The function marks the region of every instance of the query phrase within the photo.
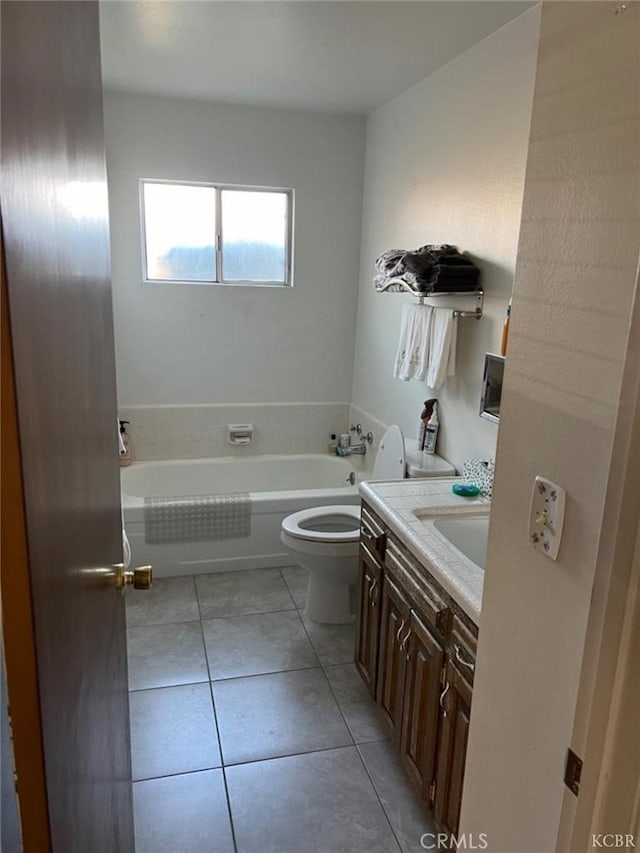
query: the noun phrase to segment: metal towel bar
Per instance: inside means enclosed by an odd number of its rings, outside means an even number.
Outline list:
[[[452,309],[454,317],[466,318],[471,317],[477,319],[481,318],[483,314],[484,292],[481,288],[470,291],[459,291],[426,293],[415,289],[408,284],[402,278],[391,278],[381,286],[375,288],[377,292],[384,292],[393,287],[400,288],[400,290],[411,294],[418,297],[420,304],[425,304],[425,299],[445,297],[474,297],[476,301],[476,309],[471,311],[467,310]]]

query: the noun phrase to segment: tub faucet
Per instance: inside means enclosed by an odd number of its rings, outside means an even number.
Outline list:
[[[352,442],[350,446],[344,449],[345,451],[345,455],[366,455],[366,437],[361,437],[356,443]]]
[[[363,433],[361,425],[357,424],[356,426],[351,426],[350,431],[358,436],[355,441],[353,434],[349,447],[344,447],[338,446],[337,451],[338,455],[344,456],[357,455],[366,455],[367,444],[372,444],[373,440],[373,432]]]

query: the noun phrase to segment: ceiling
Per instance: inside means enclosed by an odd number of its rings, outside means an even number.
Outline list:
[[[154,0],[100,3],[104,88],[227,102],[365,114],[394,97],[535,4],[508,0],[417,0],[413,2],[374,0],[318,0],[203,2]]]

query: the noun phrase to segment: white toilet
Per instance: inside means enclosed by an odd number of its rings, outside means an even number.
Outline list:
[[[295,562],[309,571],[305,614],[315,622],[340,624],[353,621],[350,603],[350,586],[356,582],[360,523],[360,507],[356,505],[334,505],[309,508],[292,514],[282,520],[281,541]]]
[[[358,555],[360,524],[360,507],[356,505],[334,505],[315,507],[291,514],[282,521],[281,541],[295,562],[309,571],[309,579],[305,614],[314,622],[339,624],[353,621],[350,599],[350,588],[357,580]],[[406,462],[404,437],[399,427],[393,424],[383,435],[375,460],[371,480],[398,480],[405,478]],[[430,469],[414,476],[455,476],[455,469],[440,457],[435,457],[435,462]]]

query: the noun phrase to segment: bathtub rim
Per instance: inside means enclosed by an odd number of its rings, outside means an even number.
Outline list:
[[[344,503],[358,499],[360,482],[368,478],[370,472],[361,465],[355,465],[349,457],[334,457],[328,454],[318,453],[299,453],[295,454],[253,454],[249,456],[236,456],[204,457],[185,459],[142,460],[125,467],[121,470],[121,500],[124,517],[127,522],[144,521],[144,499],[153,495],[138,496],[127,494],[124,490],[122,474],[130,469],[155,466],[169,469],[177,465],[192,467],[206,462],[218,464],[249,463],[260,460],[268,462],[285,459],[293,461],[300,461],[312,458],[346,463],[356,475],[355,485],[280,490],[274,491],[250,491],[251,509],[253,515],[271,513],[277,511],[293,511],[297,509],[311,507],[318,503],[325,505],[329,503]]]

